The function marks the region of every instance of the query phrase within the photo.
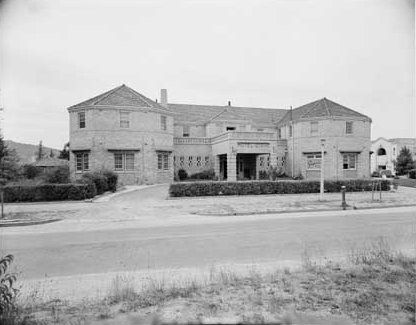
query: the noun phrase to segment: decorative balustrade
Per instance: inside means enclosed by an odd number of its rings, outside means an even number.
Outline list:
[[[231,140],[243,140],[266,141],[273,141],[277,140],[277,134],[269,132],[243,132],[229,131],[222,134],[215,136],[211,138],[193,138],[187,137],[183,138],[177,137],[179,138],[174,138],[174,144],[208,144],[221,142]]]
[[[209,138],[190,138],[187,137],[183,138],[174,138],[174,144],[209,144],[211,143],[211,139]]]

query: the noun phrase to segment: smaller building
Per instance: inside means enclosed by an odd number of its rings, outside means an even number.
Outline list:
[[[64,159],[61,159],[53,157],[48,157],[40,159],[33,164],[40,172],[45,173],[50,172],[57,169],[61,167],[68,167],[69,169],[69,161]]]
[[[371,149],[372,153],[371,164],[371,172],[390,171],[392,175],[396,175],[395,167],[395,163],[400,152],[403,147],[407,147],[412,154],[413,160],[416,160],[416,138],[396,138],[388,139],[381,137],[371,142]]]

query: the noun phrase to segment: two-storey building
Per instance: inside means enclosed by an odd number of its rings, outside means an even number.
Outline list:
[[[370,172],[370,118],[325,98],[292,110],[272,109],[232,106],[230,102],[224,106],[176,104],[168,103],[166,90],[162,89],[159,103],[148,98],[126,86],[122,85],[105,93],[69,108],[70,124],[71,176],[76,178],[89,171],[112,170],[118,174],[120,182],[124,184],[159,183],[172,181],[175,173],[182,168],[188,175],[212,169],[220,180],[258,179],[260,172],[275,167],[290,176],[301,175],[308,179],[315,179],[320,177],[321,146],[324,139],[324,151],[325,177],[333,179],[368,177]]]

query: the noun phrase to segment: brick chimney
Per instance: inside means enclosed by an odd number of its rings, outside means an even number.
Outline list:
[[[165,107],[167,107],[168,101],[167,93],[167,89],[161,89],[160,100],[160,104]]]

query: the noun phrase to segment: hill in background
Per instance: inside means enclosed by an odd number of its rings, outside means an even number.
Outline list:
[[[20,160],[20,164],[26,164],[35,162],[37,157],[38,145],[27,144],[23,143],[15,142],[11,140],[5,140],[5,141],[10,149],[15,149],[16,152]],[[50,155],[51,149],[55,157],[58,157],[59,155],[60,150],[53,148],[43,146],[43,150],[45,155],[45,157]]]

